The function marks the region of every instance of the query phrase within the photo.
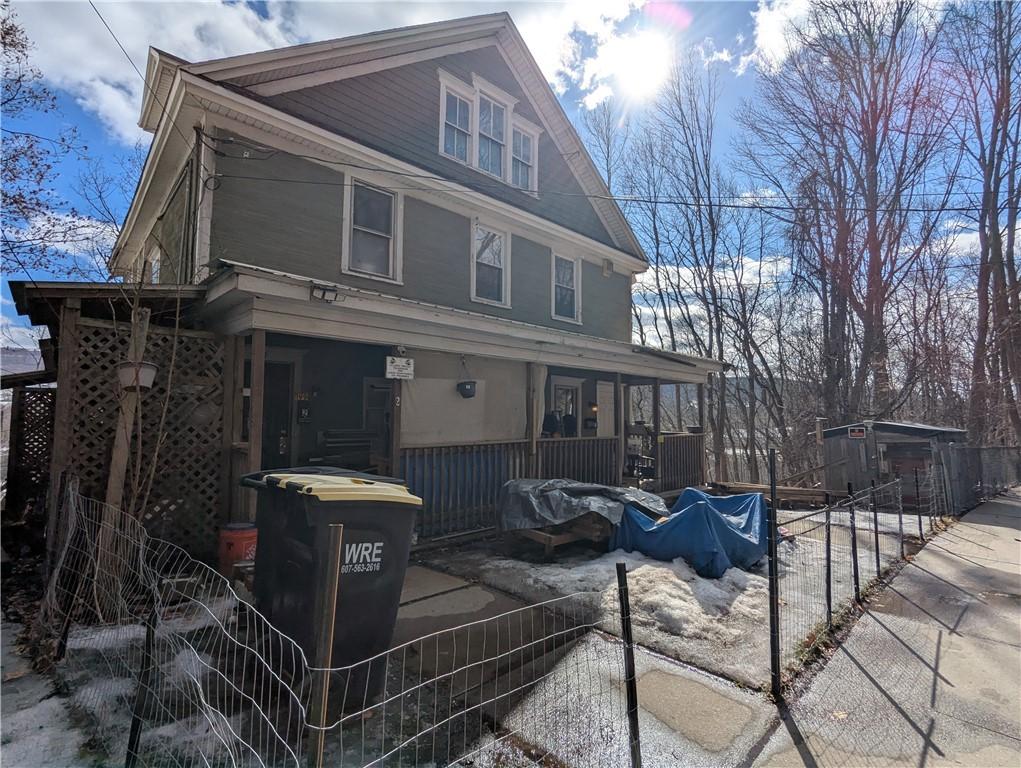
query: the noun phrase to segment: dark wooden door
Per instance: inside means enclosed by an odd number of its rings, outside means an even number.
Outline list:
[[[267,362],[265,366],[264,387],[264,413],[261,460],[263,469],[275,469],[291,466],[293,393],[292,389],[293,375],[293,363]]]

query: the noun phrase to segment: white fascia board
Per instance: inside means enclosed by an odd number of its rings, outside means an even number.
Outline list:
[[[464,19],[457,19],[446,22],[425,24],[331,40],[200,62],[189,66],[189,71],[218,81],[227,80],[272,69],[296,66],[347,54],[355,54],[382,50],[398,41],[409,38],[424,42],[437,41],[470,31],[480,34],[494,34],[506,25],[507,13],[502,12]]]
[[[700,383],[715,366],[714,361],[697,359],[678,363],[637,352],[633,344],[493,317],[481,313],[429,304],[336,284],[341,297],[332,304],[310,302],[310,289],[313,284],[327,285],[321,281],[235,265],[233,269],[235,282],[224,281],[227,288],[214,290],[212,285],[207,296],[220,298],[233,289],[254,296],[256,306],[266,311],[278,311],[312,320],[363,327],[396,330],[403,334],[420,333],[434,338],[441,352],[452,341],[460,339],[466,343],[504,351],[495,355],[542,362],[534,357],[537,350],[548,352],[553,365],[600,366],[600,370],[625,372],[650,377],[658,376],[673,381]],[[379,343],[411,343],[385,335]],[[332,328],[327,335],[342,332],[337,328]],[[358,336],[346,335],[342,337],[356,340]]]
[[[156,216],[165,203],[172,189],[170,184],[158,195],[151,194],[155,178],[167,168],[164,161],[173,159],[173,155],[167,156],[168,146],[185,156],[191,151],[193,144],[190,136],[191,126],[182,126],[178,123],[185,94],[185,89],[178,71],[166,102],[166,110],[149,150],[138,185],[123,224],[117,236],[108,266],[112,273],[123,267],[124,258],[132,258],[140,250]],[[174,174],[180,170],[180,163],[171,163]],[[144,233],[139,237],[139,225],[143,225]],[[187,143],[182,139],[181,132],[189,139]]]
[[[275,145],[284,152],[311,147],[336,153],[353,164],[369,165],[378,172],[400,174],[401,187],[419,186],[431,195],[427,202],[463,213],[465,204],[493,213],[516,224],[512,229],[518,231],[524,225],[547,238],[554,238],[589,259],[608,259],[628,274],[643,272],[650,266],[643,260],[512,205],[470,189],[456,182],[432,177],[425,180],[416,177],[430,172],[336,134],[216,84],[204,80],[186,72],[179,71],[179,76],[191,94],[200,100],[205,108],[215,114],[211,123],[230,131],[239,128],[214,117],[219,114],[242,125],[248,125],[291,142],[291,147]],[[406,194],[415,197],[420,195],[409,189]],[[450,207],[458,202],[462,207]]]
[[[477,38],[457,43],[451,43],[400,54],[386,55],[366,61],[348,64],[293,76],[270,80],[246,87],[251,91],[262,96],[272,96],[292,91],[340,81],[351,78],[430,60],[440,57],[479,49],[485,47],[496,45],[495,37]]]

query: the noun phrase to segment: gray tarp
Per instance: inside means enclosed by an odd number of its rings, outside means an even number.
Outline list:
[[[615,525],[621,522],[625,505],[630,504],[646,510],[655,517],[668,516],[669,511],[661,497],[641,490],[582,483],[563,479],[544,480],[521,479],[508,482],[502,487],[498,506],[500,530],[534,529],[563,523],[592,512],[599,514]]]

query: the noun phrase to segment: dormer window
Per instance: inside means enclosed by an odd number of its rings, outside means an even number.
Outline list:
[[[531,194],[537,193],[537,156],[540,128],[522,116],[513,113],[518,102],[512,95],[473,73],[471,85],[441,69],[438,71],[441,87],[439,150],[441,154]]]

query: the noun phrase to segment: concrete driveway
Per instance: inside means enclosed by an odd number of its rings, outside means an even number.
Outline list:
[[[764,766],[940,766],[1021,767],[1021,493],[1016,492],[978,507],[928,544],[871,606],[769,740],[753,764]]]

